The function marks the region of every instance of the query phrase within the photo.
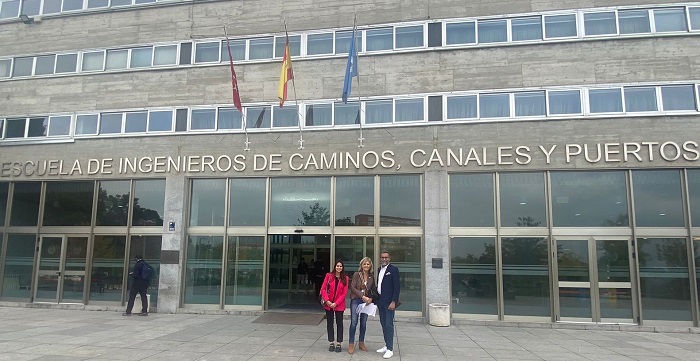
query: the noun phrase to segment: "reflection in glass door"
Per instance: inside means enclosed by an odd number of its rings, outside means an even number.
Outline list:
[[[632,298],[632,291],[630,253],[630,241],[625,239],[617,240],[604,240],[592,239],[569,239],[556,241],[557,272],[558,320],[565,321],[599,322],[608,323],[634,323],[634,312]]]
[[[60,236],[41,236],[39,267],[37,274],[37,285],[35,297],[36,302],[79,303],[83,303],[85,279],[85,271],[88,237]]]

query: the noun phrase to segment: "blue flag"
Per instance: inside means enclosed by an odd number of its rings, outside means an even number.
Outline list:
[[[347,100],[351,93],[352,82],[352,78],[358,76],[357,60],[356,41],[356,30],[354,27],[353,31],[349,49],[348,58],[345,75],[343,88],[342,99],[344,103],[347,103]]]

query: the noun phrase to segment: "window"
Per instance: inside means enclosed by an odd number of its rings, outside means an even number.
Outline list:
[[[75,135],[92,135],[97,134],[98,116],[97,114],[91,114],[87,115],[78,115],[76,118],[76,124]]]
[[[270,226],[330,226],[330,177],[296,177],[294,178],[270,178]]]
[[[215,129],[216,121],[216,109],[192,109],[190,120],[191,118],[190,130],[211,130]]]
[[[332,104],[312,104],[306,106],[306,110],[305,121],[306,126],[328,126],[332,125]]]
[[[48,127],[48,117],[40,117],[38,118],[29,118],[29,125],[27,135],[29,137],[41,137],[46,136]]]
[[[107,50],[106,57],[106,61],[105,68],[106,70],[119,69],[126,69],[128,61],[128,49],[121,49],[119,50]]]
[[[219,48],[220,44],[219,42],[204,42],[200,43],[195,43],[195,63],[219,62],[220,50]]]
[[[395,176],[380,176],[380,206],[379,210],[380,216],[380,227],[421,226],[421,180],[419,175],[397,175]]]
[[[333,33],[324,33],[320,34],[309,34],[307,37],[307,55],[333,54]]]
[[[176,65],[177,61],[177,45],[168,45],[166,46],[156,46],[154,49],[153,66]]]
[[[590,112],[595,113],[622,112],[622,104],[621,89],[603,89],[589,90]]]
[[[367,51],[393,50],[393,28],[380,28],[378,29],[374,29],[366,30]]]
[[[273,106],[273,128],[290,127],[294,127],[298,126],[299,117],[298,112],[298,106],[289,104],[285,107]]]
[[[477,95],[471,95],[469,96],[453,96],[447,98],[447,119],[462,119],[477,118]]]
[[[374,177],[363,177],[337,177],[335,190],[336,194],[335,209],[335,226],[374,226]]]
[[[522,92],[514,94],[515,102],[515,116],[538,116],[545,115],[545,91],[537,91],[535,92]]]
[[[34,57],[29,57],[25,58],[15,58],[14,62],[13,73],[12,77],[31,76],[32,72],[34,63]]]
[[[450,227],[495,227],[494,182],[492,174],[450,174],[449,179],[450,215]]]
[[[226,184],[226,179],[192,179],[192,185],[190,207],[190,217],[189,226],[224,226],[224,219]]]
[[[685,223],[681,179],[679,170],[632,170],[633,195],[636,225],[639,227],[684,227]]]
[[[40,14],[40,10],[41,0],[23,0],[22,6],[21,13],[30,16],[35,16]]]
[[[686,17],[684,8],[671,8],[667,9],[653,9],[654,21],[656,32],[664,32],[687,31]]]
[[[346,54],[349,52],[350,42],[352,35],[353,31],[352,30],[348,31],[339,31],[335,33],[335,54]],[[356,40],[355,45],[358,53],[362,51],[362,31],[357,30],[355,34]]]
[[[56,67],[55,71],[57,74],[62,73],[71,73],[76,72],[77,68],[77,64],[78,54],[59,54],[56,58]]]
[[[375,100],[373,101],[365,101],[365,124],[392,123],[392,106],[393,100]]]
[[[446,45],[465,44],[472,44],[476,43],[476,39],[475,22],[464,22],[460,23],[450,23],[446,24]]]
[[[93,8],[108,7],[109,5],[109,0],[88,0],[87,3],[87,7],[88,9]]]
[[[42,225],[47,226],[90,226],[91,222],[94,188],[94,181],[72,181],[70,182],[62,181],[60,182],[46,182],[45,199]]]
[[[691,28],[693,30],[700,30],[700,7],[688,7],[689,11]]]
[[[245,60],[246,50],[246,40],[230,40],[229,43],[230,43],[231,55],[234,61],[241,60]],[[221,62],[230,62],[229,52],[226,40],[223,40],[221,47]]]
[[[509,117],[510,115],[509,94],[489,94],[487,95],[480,95],[479,98],[480,118],[488,118]]]
[[[42,9],[42,13],[43,15],[59,13],[61,12],[61,0],[44,0],[44,1]]]
[[[25,137],[26,123],[27,122],[26,118],[18,118],[14,119],[6,119],[5,139],[16,138],[21,138]]]
[[[122,127],[122,123],[123,113],[102,113],[100,117],[99,132],[101,134],[108,134],[121,133]]]
[[[235,179],[230,179],[229,226],[265,226],[266,197],[266,179],[262,178],[243,178]]]
[[[37,226],[39,211],[39,206],[41,195],[42,184],[39,182],[18,182],[14,184],[14,189],[12,197],[12,206],[10,212],[10,226]]]
[[[172,131],[173,115],[173,111],[168,110],[168,111],[149,111],[148,130],[149,132],[153,132]]]
[[[424,110],[424,101],[423,97],[418,99],[397,99],[395,102],[395,122],[416,121],[425,121]]]
[[[545,16],[545,32],[546,38],[550,38],[573,37],[577,36],[576,23],[576,17],[573,13],[569,15],[563,15]]]
[[[152,47],[146,47],[144,48],[137,48],[131,50],[131,57],[130,68],[138,68],[149,67],[152,65],[153,49]]]
[[[499,174],[499,178],[500,206],[499,210],[500,216],[500,226],[505,227],[547,227],[545,187],[545,178],[543,173],[519,173],[503,173]]]
[[[662,86],[661,90],[663,109],[665,111],[688,110],[695,110],[695,102],[693,89],[693,85],[684,85],[680,86]]]
[[[5,19],[16,18],[19,16],[20,2],[19,0],[12,0],[8,1],[0,2],[0,19]]]
[[[626,34],[649,33],[651,32],[648,10],[625,10],[623,11],[618,11],[618,15],[620,30],[620,34]]]
[[[81,66],[82,71],[99,71],[103,70],[104,55],[105,55],[104,51],[100,51],[96,52],[87,52],[83,53],[82,64],[82,68]]]
[[[126,114],[125,133],[141,133],[146,132],[148,114],[145,110],[140,112],[127,112]]]
[[[396,47],[397,49],[401,48],[420,47],[424,46],[424,38],[423,34],[424,30],[423,24],[414,26],[396,27]]]
[[[127,6],[132,5],[132,0],[111,0],[111,7],[123,6]]]
[[[269,129],[271,124],[271,111],[270,106],[262,106],[260,107],[250,107],[246,108],[246,127],[249,129]]]
[[[165,195],[165,179],[156,179],[154,180],[137,180],[133,181],[134,187],[133,215],[132,226],[162,226],[163,222]]]
[[[351,125],[360,124],[360,103],[356,101],[350,101],[346,103],[340,102],[334,102],[334,125]]]
[[[0,62],[0,78],[6,78],[10,77],[10,72],[12,60],[10,59],[1,59]]]
[[[301,47],[301,35],[293,35],[289,37],[289,42],[290,52],[291,56],[299,56]],[[275,39],[275,57],[280,58],[284,57],[284,50],[286,42],[286,36],[276,36]]]
[[[64,0],[63,3],[63,11],[67,11],[80,10],[83,8],[83,0]]]
[[[496,20],[494,21],[478,21],[478,35],[479,43],[486,43],[507,42],[507,20]]]
[[[242,113],[236,108],[219,108],[218,113],[218,130],[231,129],[242,129]]]
[[[624,87],[625,101],[625,108],[626,112],[634,112],[657,111],[656,87]]]
[[[249,58],[250,60],[261,59],[271,59],[273,56],[273,40],[272,36],[267,38],[251,39],[249,52],[250,50]]]
[[[35,75],[40,75],[53,74],[54,72],[56,56],[54,55],[47,55],[45,56],[39,56],[36,58]]]
[[[511,20],[512,38],[513,41],[540,40],[542,39],[542,22],[541,17],[537,16],[538,17],[534,17],[520,18]]]
[[[548,99],[549,113],[550,115],[573,114],[581,114],[581,105],[580,90],[567,90],[565,91],[548,91]]]
[[[585,172],[575,171],[551,172],[551,197],[553,221],[553,227],[625,227],[629,225],[625,172],[619,171]]]
[[[52,116],[49,120],[49,125],[48,136],[66,136],[70,135],[71,116]]]
[[[597,13],[584,13],[584,19],[585,35],[598,35],[617,34],[617,29],[615,16],[615,12],[601,12]]]

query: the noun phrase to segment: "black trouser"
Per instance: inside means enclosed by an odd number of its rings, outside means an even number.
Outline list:
[[[335,341],[339,343],[343,342],[343,311],[326,310],[328,341],[331,342]],[[334,317],[337,328],[337,337],[334,341],[334,332],[333,327]]]
[[[127,307],[125,312],[129,314],[131,313],[134,305],[136,294],[140,294],[142,307],[141,313],[148,313],[148,308],[146,292],[148,287],[148,282],[144,280],[140,279],[135,279],[132,284],[128,301]]]

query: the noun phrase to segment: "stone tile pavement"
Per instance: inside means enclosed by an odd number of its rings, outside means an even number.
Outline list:
[[[99,311],[0,307],[0,360],[45,360],[54,361],[71,360],[160,360],[169,361],[192,360],[210,361],[239,360],[382,360],[381,355],[373,351],[382,346],[380,325],[376,320],[371,320],[368,326],[367,344],[371,352],[358,351],[352,355],[346,354],[347,342],[343,344],[343,353],[328,353],[324,322],[317,326],[269,325],[252,323],[256,316],[184,314],[152,314],[147,317],[123,317],[119,312]],[[505,326],[462,325],[439,328],[419,323],[398,322],[394,360],[478,360],[600,360],[613,361],[632,360],[649,361],[700,360],[700,335],[692,333],[668,333],[509,327]],[[349,323],[346,319],[346,340]]]

